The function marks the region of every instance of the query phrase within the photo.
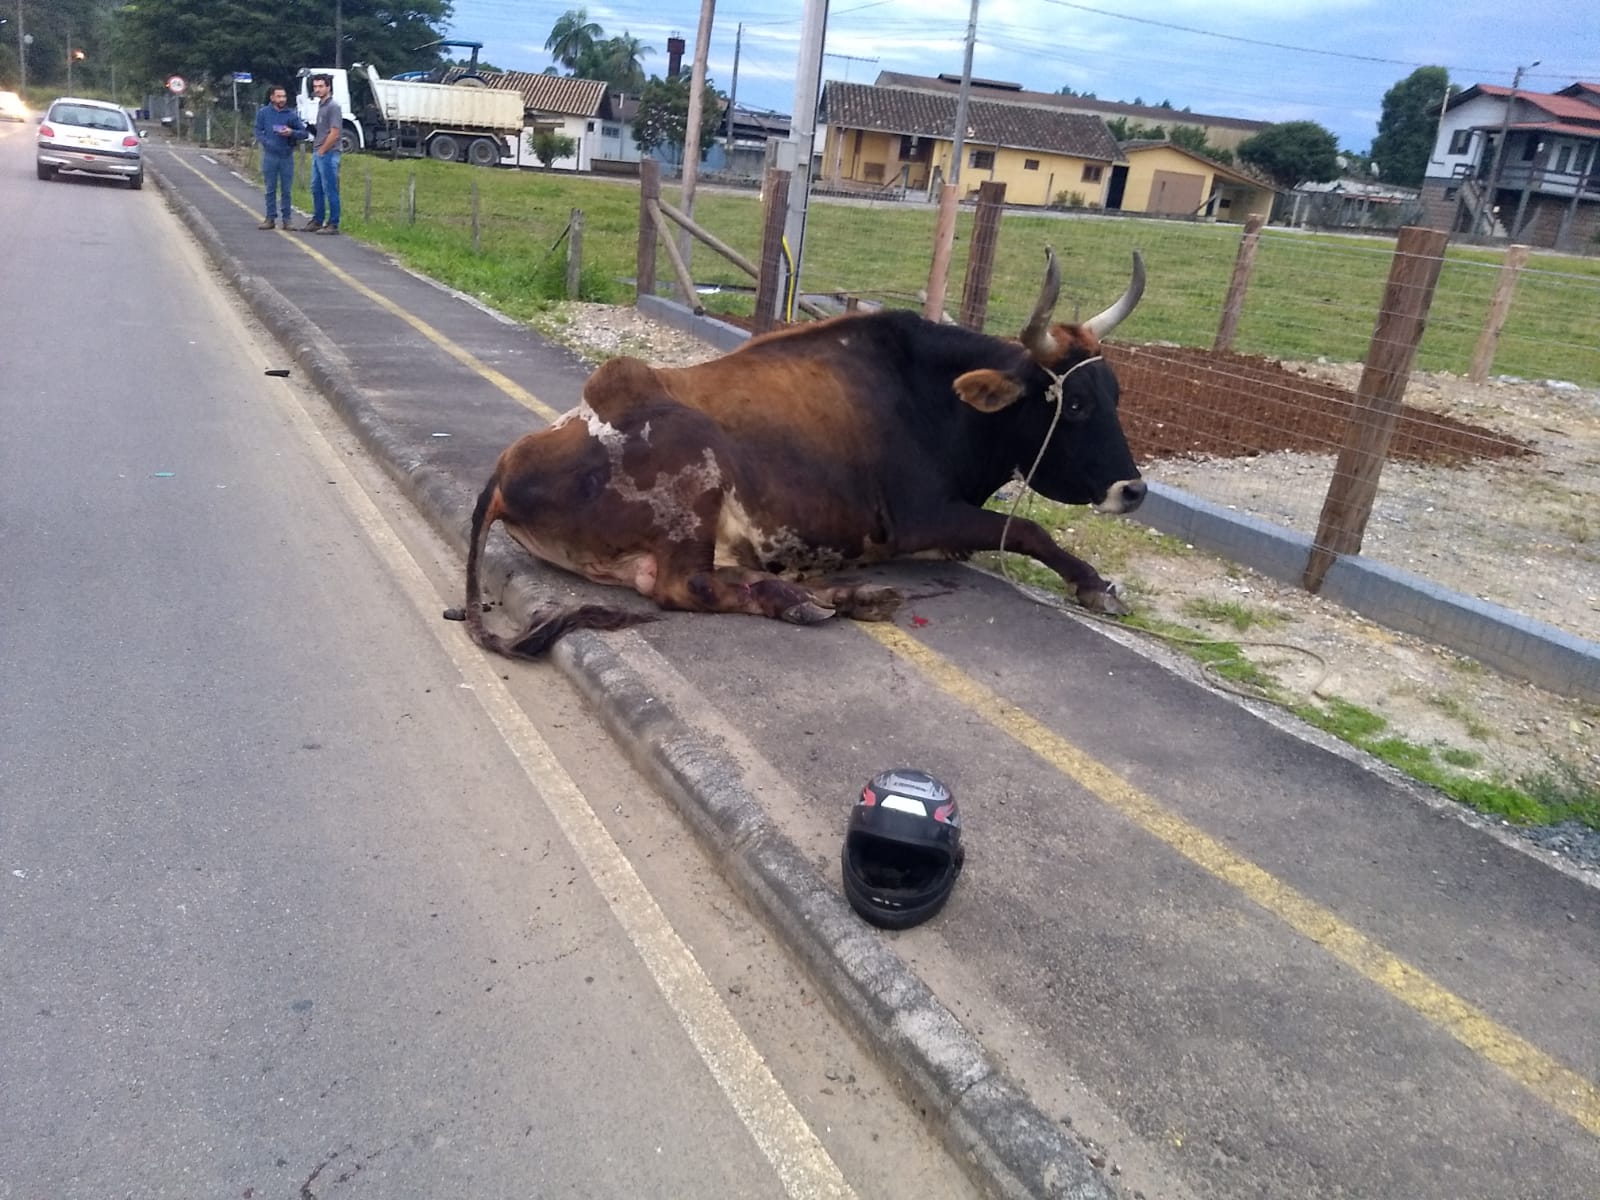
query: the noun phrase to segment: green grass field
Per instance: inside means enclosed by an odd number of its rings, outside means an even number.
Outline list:
[[[565,251],[560,239],[574,207],[585,212],[584,298],[626,304],[632,296],[638,221],[638,182],[582,178],[562,173],[472,170],[453,164],[352,155],[343,162],[345,230],[391,250],[409,264],[520,317],[532,316],[560,294]],[[1063,264],[1062,316],[1089,315],[1121,293],[1135,248],[1145,256],[1150,280],[1144,303],[1118,333],[1125,340],[1211,345],[1241,232],[1240,227],[1131,219],[1008,214],[998,243],[987,327],[1008,334],[1024,322],[1042,278],[1043,247],[1053,244]],[[1367,352],[1392,255],[1392,239],[1309,234],[1266,230],[1234,349],[1280,359],[1362,360]],[[808,291],[849,293],[911,306],[926,283],[936,218],[928,206],[859,206],[813,199],[808,217],[804,282]],[[1494,366],[1494,372],[1600,386],[1600,259],[1536,254],[1523,274]],[[1485,319],[1501,256],[1493,250],[1449,249],[1417,364],[1420,369],[1465,372]],[[695,218],[752,260],[758,257],[762,209],[756,195],[715,190],[697,196]],[[712,311],[749,312],[748,276],[698,244],[693,259],[696,283],[734,285],[735,290],[705,298]],[[947,308],[958,308],[973,216],[960,214]],[[479,190],[480,252],[470,245],[471,187]],[[417,221],[408,220],[407,183],[415,176]],[[673,276],[662,255],[657,278],[664,287]]]

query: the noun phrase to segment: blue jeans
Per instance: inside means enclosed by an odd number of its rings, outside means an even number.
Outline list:
[[[265,189],[265,215],[268,220],[290,220],[292,215],[291,198],[294,169],[294,158],[292,154],[263,152],[261,160],[261,166]]]
[[[324,154],[313,154],[311,186],[314,223],[338,226],[340,221],[339,167],[341,155],[340,151],[334,150]]]

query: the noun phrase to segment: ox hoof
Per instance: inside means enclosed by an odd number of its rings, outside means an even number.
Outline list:
[[[454,607],[445,609],[442,615],[444,620],[461,622],[466,620],[466,614],[463,608]]]
[[[1115,584],[1109,584],[1105,589],[1086,592],[1080,591],[1078,597],[1080,605],[1089,611],[1109,616],[1126,616],[1133,612],[1131,608],[1122,598]]]
[[[812,601],[805,601],[783,610],[780,615],[782,620],[791,623],[805,625],[819,624],[835,615],[835,610],[824,607]]]
[[[854,589],[850,595],[841,599],[837,607],[839,613],[852,619],[863,621],[885,621],[891,619],[903,604],[903,596],[897,589],[887,586],[865,586]]]

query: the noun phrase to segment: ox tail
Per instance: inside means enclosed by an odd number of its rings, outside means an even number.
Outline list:
[[[485,626],[481,579],[481,560],[490,530],[504,514],[497,479],[491,479],[480,494],[472,514],[466,570],[465,604],[463,609],[446,609],[444,619],[464,621],[472,640],[481,647],[512,658],[538,659],[561,637],[575,629],[614,630],[658,620],[657,614],[590,604],[564,607],[550,606],[535,611],[527,630],[510,638],[494,633]]]

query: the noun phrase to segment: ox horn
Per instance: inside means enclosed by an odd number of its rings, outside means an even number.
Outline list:
[[[1141,254],[1136,249],[1133,253],[1133,270],[1130,284],[1122,296],[1112,305],[1084,323],[1084,327],[1100,338],[1105,337],[1133,311],[1142,296],[1145,284],[1145,270]]]
[[[1032,313],[1020,336],[1020,341],[1037,362],[1052,362],[1056,355],[1055,341],[1048,328],[1059,296],[1060,286],[1059,268],[1053,248],[1046,246],[1047,267],[1040,295]]]

